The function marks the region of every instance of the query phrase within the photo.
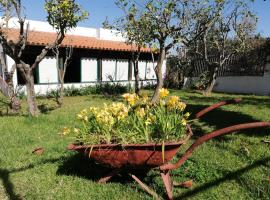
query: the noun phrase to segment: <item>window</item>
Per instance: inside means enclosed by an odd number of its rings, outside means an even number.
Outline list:
[[[117,60],[117,75],[116,80],[121,80],[119,81],[123,80],[121,81],[125,80],[128,80],[129,64],[128,60]]]
[[[97,81],[98,74],[97,65],[97,59],[93,58],[82,58],[81,61],[81,82],[84,82]]]
[[[39,75],[39,83],[58,83],[58,73],[56,63],[56,59],[53,57],[45,57],[40,63],[38,67]]]
[[[102,59],[102,81],[105,81],[116,80],[116,60],[108,59]]]

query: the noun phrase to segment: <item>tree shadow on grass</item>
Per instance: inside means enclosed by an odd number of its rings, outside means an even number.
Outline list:
[[[63,162],[59,167],[57,171],[57,175],[77,176],[88,180],[95,181],[95,182],[110,173],[113,169],[109,167],[106,167],[97,163],[83,154],[78,153],[70,157],[63,161]],[[133,181],[133,179],[124,170],[120,172],[122,173],[113,177],[110,181],[111,182],[123,183],[128,183]]]
[[[268,97],[267,95],[266,97],[262,96],[238,95],[236,95],[231,97],[213,96],[206,96],[200,95],[202,96],[185,96],[180,99],[184,99],[188,104],[190,99],[191,100],[194,102],[198,102],[208,104],[221,102],[219,101],[222,101],[236,98],[240,98],[242,99],[239,105],[239,106],[248,105],[259,106],[263,106],[270,107],[270,96]]]
[[[10,174],[27,170],[31,169],[37,166],[49,163],[54,163],[59,161],[63,159],[63,157],[59,157],[61,158],[47,159],[46,159],[40,162],[34,163],[30,163],[29,165],[19,168],[10,169],[6,169],[0,168],[0,180],[2,180],[3,186],[7,195],[8,195],[9,199],[14,200],[20,200],[24,199],[20,194],[16,194],[16,193],[14,190],[14,185],[10,179]]]
[[[258,167],[267,165],[268,162],[270,162],[270,157],[265,157],[267,158],[260,159],[256,161],[255,161],[250,165],[246,167],[228,173],[224,176],[215,180],[211,181],[200,186],[183,193],[176,197],[174,198],[177,199],[187,199],[201,192],[211,188],[211,187],[218,186],[218,185],[227,181],[234,180],[238,180],[241,175],[249,171]]]
[[[87,97],[86,101],[100,100],[113,101],[121,101],[124,99],[120,96],[122,95],[106,95],[98,94],[100,95],[96,94],[94,94],[88,99]]]
[[[82,177],[82,178],[95,181],[99,179],[102,175],[109,173],[109,168],[105,168],[100,166],[91,160],[86,157],[85,155],[78,153],[66,159],[62,162],[58,168],[57,173],[57,175],[64,175]]]
[[[12,182],[10,180],[9,175],[10,177],[10,172],[8,170],[4,169],[0,169],[0,179],[1,179],[6,192],[9,197],[9,199],[14,200],[21,200],[23,199],[20,195],[15,193],[14,190],[14,186]]]
[[[99,165],[92,161],[82,154],[77,154],[72,156],[64,161],[59,167],[57,173],[58,175],[73,176],[80,177],[89,180],[96,181],[103,177],[112,170],[103,166]],[[176,197],[175,199],[183,199],[188,198],[210,188],[218,185],[224,182],[232,180],[237,179],[243,174],[251,170],[263,165],[265,166],[270,161],[270,157],[267,157],[254,162],[250,165],[232,172],[224,172],[225,175],[222,177],[207,183],[183,193]],[[111,182],[126,184],[135,181],[128,176],[117,176],[109,181]],[[144,181],[146,184],[151,186],[153,184],[153,180],[156,176],[156,174],[151,173]],[[163,185],[162,187],[162,191],[160,190],[161,188],[157,188],[165,198],[165,194],[163,190]],[[142,181],[145,176],[144,177],[140,177]]]
[[[199,122],[203,122],[201,123],[196,123],[192,124],[192,128],[194,129],[194,136],[201,136],[207,133],[202,127],[202,123],[208,127],[212,127],[215,131],[216,130],[230,126],[244,123],[255,122],[259,120],[257,119],[252,116],[242,113],[238,111],[233,111],[223,110],[222,108],[218,108],[206,114],[199,119]],[[250,136],[258,136],[262,137],[265,136],[270,135],[270,129],[268,128],[255,128],[257,129],[253,129],[241,131],[241,134],[249,135]],[[191,104],[187,106],[187,110],[191,112],[193,114],[190,119],[194,118],[196,113],[207,107],[208,106],[202,105],[193,105]]]

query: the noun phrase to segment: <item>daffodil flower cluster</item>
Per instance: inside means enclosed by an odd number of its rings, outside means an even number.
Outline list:
[[[140,97],[136,94],[131,94],[127,93],[123,95],[124,103],[119,102],[108,104],[104,104],[103,107],[89,107],[91,108],[81,110],[77,115],[78,122],[74,128],[72,129],[65,127],[62,132],[62,135],[68,135],[72,133],[75,135],[77,141],[89,144],[110,143],[142,143],[166,141],[177,141],[183,136],[186,130],[187,121],[190,115],[188,112],[184,113],[187,104],[179,100],[181,99],[177,96],[168,96],[169,92],[166,88],[159,89],[159,98],[158,102],[152,103],[146,94],[141,95]]]
[[[122,96],[128,104],[132,106],[135,105],[135,104],[139,98],[138,99],[138,95],[134,93],[135,94],[131,94],[127,93],[123,95]]]

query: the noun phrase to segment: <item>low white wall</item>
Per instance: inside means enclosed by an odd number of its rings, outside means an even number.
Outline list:
[[[59,84],[46,84],[42,85],[34,85],[36,94],[45,94],[52,90],[57,90],[59,88]],[[84,84],[80,83],[73,83],[71,84],[64,84],[64,86],[65,88],[72,87],[78,88],[87,86],[91,85],[95,85],[91,83]],[[25,88],[23,88],[23,91],[25,91]]]
[[[253,94],[262,95],[270,95],[270,65],[269,63],[266,67],[266,72],[265,70],[264,76],[258,77],[260,76],[247,76],[227,77],[219,77],[216,84],[214,88],[214,91],[222,92],[239,93]]]
[[[266,95],[270,95],[270,63],[268,63],[265,68],[264,76],[236,76],[218,77],[215,85],[213,89],[213,91],[219,92],[236,93],[247,94]],[[188,88],[191,86],[192,82],[196,82],[197,79],[198,81],[198,77],[186,77],[184,83],[184,88]]]

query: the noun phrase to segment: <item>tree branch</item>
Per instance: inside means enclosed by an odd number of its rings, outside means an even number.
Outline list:
[[[41,53],[37,56],[34,63],[32,64],[31,69],[32,70],[38,66],[38,65],[47,54],[48,52],[57,46],[61,44],[65,36],[64,32],[62,31],[57,33],[57,37],[55,41],[51,44],[50,44],[45,47],[44,48]]]

